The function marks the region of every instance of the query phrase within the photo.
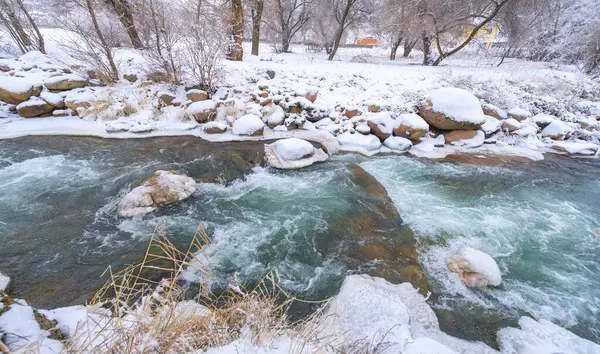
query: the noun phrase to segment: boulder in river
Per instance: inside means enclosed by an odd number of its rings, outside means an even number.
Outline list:
[[[432,92],[427,98],[420,103],[419,110],[420,116],[429,124],[439,129],[446,130],[477,130],[485,121],[483,110],[478,99],[468,91],[456,88],[442,88]]]
[[[265,144],[265,155],[268,165],[274,167],[282,169],[297,169],[309,166],[316,162],[322,162],[327,160],[329,155],[321,149],[317,149],[308,141],[296,138],[289,138],[285,139],[281,139],[271,144]]]
[[[469,247],[465,247],[449,260],[447,264],[450,271],[458,274],[462,282],[469,287],[499,286],[502,280],[500,270],[495,260],[489,254]]]
[[[135,188],[124,197],[119,203],[117,209],[117,213],[119,217],[128,218],[146,214],[154,211],[159,207],[175,203],[188,198],[196,191],[196,182],[191,178],[182,174],[178,171],[170,171],[158,170],[153,176],[148,179],[140,186]]]

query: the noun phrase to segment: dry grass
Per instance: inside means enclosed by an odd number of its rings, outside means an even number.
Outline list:
[[[277,273],[269,273],[253,289],[245,289],[240,286],[230,286],[230,290],[217,296],[211,293],[206,281],[212,279],[211,266],[202,252],[202,247],[210,242],[205,230],[200,226],[186,251],[178,250],[162,232],[157,232],[150,243],[143,261],[140,265],[129,267],[117,274],[108,269],[109,279],[102,289],[95,295],[88,308],[94,308],[98,310],[88,314],[87,325],[79,327],[67,342],[65,348],[72,353],[104,352],[119,353],[173,353],[192,352],[208,348],[226,345],[243,336],[256,344],[285,335],[295,338],[291,352],[304,352],[308,346],[315,347],[314,341],[316,337],[321,309],[311,317],[295,323],[288,322],[286,314],[291,304],[297,300],[277,285]],[[196,300],[185,300],[189,289],[178,279],[182,272],[189,268],[195,269],[200,276]]]

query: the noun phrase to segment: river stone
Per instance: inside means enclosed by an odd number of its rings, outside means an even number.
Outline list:
[[[473,130],[454,130],[456,131],[447,132],[443,133],[444,138],[446,144],[452,144],[453,142],[457,142],[463,140],[468,140],[473,138],[477,135],[477,131]]]
[[[152,212],[159,207],[175,203],[187,199],[196,191],[195,182],[192,178],[181,174],[179,171],[167,171],[159,170],[151,177],[144,181],[142,185],[135,188],[124,197],[119,203],[117,210],[118,217],[128,218],[145,214]]]
[[[17,106],[17,111],[19,115],[25,118],[29,118],[36,117],[48,114],[52,112],[55,108],[54,106],[41,99],[35,99],[31,98],[33,99],[22,103]]]
[[[209,98],[207,92],[197,89],[194,89],[187,91],[186,96],[187,99],[193,102],[198,102],[207,100]]]
[[[468,247],[459,251],[456,255],[449,259],[447,265],[449,270],[454,273],[458,274],[462,282],[469,287],[499,286],[502,280],[500,270],[495,260],[489,255],[481,251]]]
[[[21,84],[21,87],[17,90],[7,87],[3,87],[0,82],[0,101],[3,101],[7,103],[17,105],[28,100],[32,96],[33,86],[31,85]],[[11,80],[11,82],[19,79],[3,77],[2,80]]]
[[[349,164],[345,175],[346,181],[341,183],[353,183],[358,189],[359,194],[352,212],[337,219],[330,223],[330,229],[334,240],[331,246],[339,249],[340,243],[346,245],[342,251],[345,258],[346,266],[351,269],[357,269],[372,276],[381,277],[392,283],[399,283],[410,281],[422,294],[426,294],[429,290],[426,277],[416,257],[415,240],[413,233],[407,226],[403,225],[400,216],[386,190],[372,175],[356,164]],[[367,269],[363,268],[365,264],[375,264]],[[335,241],[336,236],[340,238],[339,242]]]
[[[67,75],[54,77],[49,78],[44,81],[44,85],[51,91],[65,91],[88,86],[89,82],[88,80],[78,76],[74,75]]]

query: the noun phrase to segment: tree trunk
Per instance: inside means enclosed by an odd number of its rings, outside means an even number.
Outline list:
[[[110,65],[111,76],[115,81],[119,79],[119,75],[118,70],[114,62],[111,49],[106,41],[98,23],[97,20],[92,0],[86,0],[86,4],[96,33],[100,41],[108,61],[109,67]]]
[[[402,35],[400,35],[394,43],[392,43],[391,51],[390,56],[390,60],[392,61],[396,60],[397,51],[402,41]]]
[[[264,0],[256,0],[256,8],[252,12],[252,19],[253,23],[252,34],[252,47],[251,54],[256,56],[260,55],[259,54],[260,34],[262,17],[264,5]]]
[[[429,66],[433,64],[433,58],[430,56],[432,55],[431,50],[431,36],[427,35],[426,31],[423,31],[422,35],[423,57],[423,65],[425,66]]]
[[[291,50],[289,50],[290,46],[290,38],[289,33],[286,29],[282,34],[282,51],[283,53],[287,53]]]
[[[329,61],[332,61],[336,54],[340,44],[346,25],[347,18],[350,11],[355,2],[354,0],[346,0],[346,5],[340,21],[339,22],[340,26],[337,33],[333,48],[328,58]]]
[[[403,57],[406,58],[409,56],[413,49],[416,43],[416,41],[405,40],[404,44]]]
[[[228,59],[234,61],[243,61],[243,47],[242,43],[243,39],[244,17],[242,4],[242,0],[231,0],[232,6],[231,10],[232,12],[232,41],[228,55]]]
[[[135,25],[133,13],[131,6],[126,0],[110,0],[111,5],[112,5],[116,12],[130,39],[132,44],[135,49],[142,49],[144,46],[139,36],[137,29]]]
[[[44,39],[37,25],[25,7],[22,0],[17,0],[20,8],[23,11],[27,18],[30,24],[34,30],[37,36],[38,46],[39,51],[44,54],[46,54],[45,45]]]

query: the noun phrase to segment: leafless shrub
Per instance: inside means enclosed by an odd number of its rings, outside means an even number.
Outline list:
[[[60,3],[62,15],[58,20],[65,31],[58,40],[59,44],[71,56],[108,78],[119,80],[119,72],[113,56],[113,49],[121,44],[122,30],[116,22],[93,0],[65,0]]]

